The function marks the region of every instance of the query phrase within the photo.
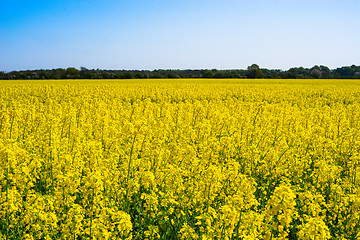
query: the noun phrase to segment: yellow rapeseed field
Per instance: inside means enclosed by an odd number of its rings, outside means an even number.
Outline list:
[[[253,239],[360,239],[360,80],[209,80],[203,79],[161,80],[80,80],[38,81],[0,81],[0,239]]]

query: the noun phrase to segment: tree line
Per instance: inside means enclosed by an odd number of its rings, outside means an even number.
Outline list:
[[[294,67],[287,70],[260,68],[257,64],[253,64],[246,69],[220,70],[216,69],[184,70],[127,70],[114,70],[92,69],[88,69],[84,67],[77,69],[73,67],[65,68],[32,70],[28,70],[5,72],[0,72],[0,79],[6,80],[27,79],[120,79],[167,78],[262,78],[285,79],[339,79],[360,79],[360,66],[346,66],[334,69],[329,69],[328,67],[321,65],[320,66],[316,65],[312,68]]]

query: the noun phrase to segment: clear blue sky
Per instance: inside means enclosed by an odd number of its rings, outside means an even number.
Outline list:
[[[255,62],[261,67],[275,69],[287,69],[294,66],[312,67],[314,65],[325,65],[332,68],[355,64],[360,66],[360,0],[175,0],[69,0],[65,1],[55,0],[40,1],[24,0],[0,0],[0,70],[5,71],[31,69],[42,69],[80,67],[107,69],[213,69],[243,69]]]

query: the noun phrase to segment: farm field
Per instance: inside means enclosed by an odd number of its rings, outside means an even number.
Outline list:
[[[302,79],[292,80],[270,79],[154,79],[130,80],[76,80],[0,81],[0,239],[247,239],[360,239],[360,80],[326,80]]]

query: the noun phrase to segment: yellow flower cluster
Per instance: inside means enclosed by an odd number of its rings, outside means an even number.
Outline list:
[[[198,80],[185,80],[47,81],[8,81],[0,83],[0,239],[236,239],[360,239],[360,112],[360,82],[347,80]]]

